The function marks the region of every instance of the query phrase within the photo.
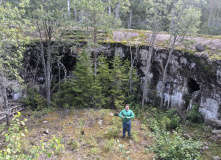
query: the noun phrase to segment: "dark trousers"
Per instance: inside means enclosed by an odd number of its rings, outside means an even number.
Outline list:
[[[125,136],[126,130],[128,132],[128,136],[131,136],[131,132],[130,134],[131,128],[131,121],[126,121],[128,122],[123,122],[123,136]]]

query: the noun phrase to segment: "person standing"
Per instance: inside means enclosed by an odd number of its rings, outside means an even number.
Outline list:
[[[125,134],[127,130],[129,138],[130,140],[131,138],[131,119],[135,117],[133,111],[129,109],[129,104],[126,104],[125,107],[126,108],[119,113],[119,117],[121,117],[123,122],[123,136],[120,138],[125,138]]]

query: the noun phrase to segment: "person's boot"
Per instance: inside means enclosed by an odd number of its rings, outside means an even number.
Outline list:
[[[129,135],[129,139],[132,139],[131,135],[130,137]]]
[[[124,136],[120,137],[123,139],[126,137]]]

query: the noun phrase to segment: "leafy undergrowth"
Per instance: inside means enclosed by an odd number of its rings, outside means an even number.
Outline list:
[[[43,153],[38,159],[74,159],[78,160],[85,159],[108,160],[127,159],[144,160],[153,159],[156,157],[163,159],[201,159],[211,159],[215,156],[221,157],[221,139],[217,140],[215,135],[212,132],[212,128],[208,127],[201,123],[196,124],[188,122],[188,125],[182,126],[178,125],[179,118],[173,114],[175,110],[168,111],[165,113],[158,113],[151,116],[155,109],[148,111],[139,113],[135,113],[140,119],[134,118],[132,121],[132,139],[127,138],[121,140],[122,132],[122,124],[121,120],[118,116],[114,116],[115,111],[106,109],[68,109],[60,111],[50,111],[46,110],[40,111],[33,111],[27,110],[22,113],[21,121],[24,117],[27,121],[26,125],[29,132],[25,134],[25,138],[21,143],[21,154],[29,155],[30,151],[33,146],[40,146],[42,142],[46,144],[54,137],[59,138],[62,146],[64,146],[64,149],[55,151],[51,157],[47,158]],[[1,150],[8,144],[4,143],[3,136],[0,136],[0,141],[3,142],[0,148]],[[7,130],[7,126],[1,125],[1,130]],[[200,147],[203,147],[208,145],[208,149],[204,150]],[[183,134],[188,134],[191,138],[186,138]],[[177,129],[172,130],[170,129],[178,127]],[[166,128],[170,130],[165,130]]]
[[[35,118],[28,116],[31,113],[23,113],[23,117],[29,117],[28,120],[27,127],[29,131],[26,136],[27,142],[27,146],[23,148],[29,148],[30,145],[38,145],[42,139],[45,143],[54,136],[61,138],[61,143],[63,143],[65,150],[58,152],[49,159],[117,159],[153,159],[153,153],[147,153],[145,150],[145,146],[150,145],[152,141],[147,134],[149,131],[147,126],[141,124],[141,123],[136,117],[132,121],[132,139],[124,138],[126,139],[121,139],[122,133],[122,124],[121,120],[118,116],[114,116],[114,111],[103,109],[102,110],[84,109],[79,110],[75,109],[69,109],[62,111],[53,111],[44,116],[40,118]],[[50,134],[43,134],[47,129]],[[85,133],[82,136],[82,130]]]
[[[212,128],[208,126],[205,126],[205,124],[200,123],[198,124],[193,124],[186,126],[183,128],[184,132],[190,134],[191,137],[196,140],[205,143],[204,146],[208,146],[210,148],[208,149],[203,151],[202,158],[203,159],[208,160],[213,159],[214,156],[218,156],[221,157],[221,139],[216,139],[216,137],[212,132]]]

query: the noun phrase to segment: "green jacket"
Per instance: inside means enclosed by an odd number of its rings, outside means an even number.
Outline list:
[[[127,112],[125,109],[123,110],[119,113],[119,117],[122,117],[120,118],[124,117],[126,118],[123,118],[123,122],[125,122],[129,121],[133,118],[135,117],[133,111],[129,109]],[[128,117],[130,118],[127,118]]]

